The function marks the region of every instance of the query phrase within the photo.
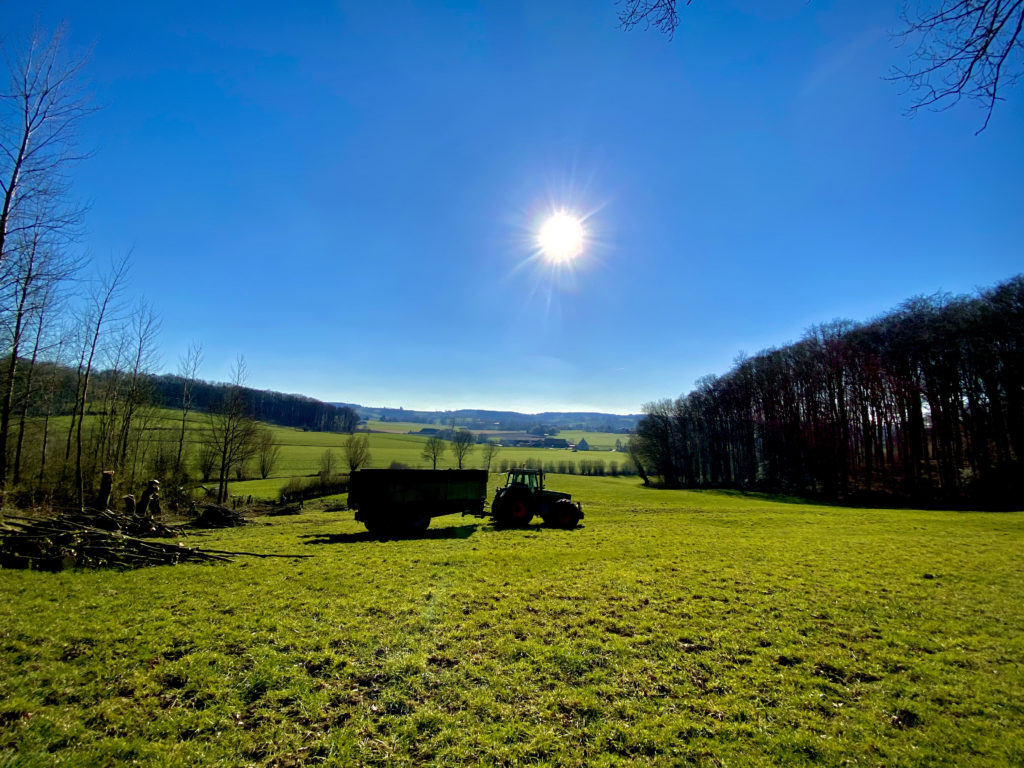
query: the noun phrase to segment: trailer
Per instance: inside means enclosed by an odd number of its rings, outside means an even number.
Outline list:
[[[348,506],[356,511],[355,519],[363,523],[368,531],[376,535],[392,533],[418,533],[426,530],[432,517],[456,513],[482,515],[486,499],[488,472],[484,470],[364,469],[352,473],[349,487]]]

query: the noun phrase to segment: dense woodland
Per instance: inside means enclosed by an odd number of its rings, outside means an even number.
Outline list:
[[[353,433],[360,419],[352,408],[330,404],[302,395],[247,388],[242,387],[249,414],[258,420],[311,431],[340,432]],[[166,407],[179,408],[186,386],[191,386],[191,402],[195,408],[205,411],[213,411],[223,402],[230,384],[201,381],[189,382],[181,376],[168,374],[152,378],[154,395],[157,401]]]
[[[867,323],[835,322],[814,327],[799,342],[742,359],[726,375],[705,377],[687,396],[648,404],[630,448],[644,471],[670,487],[759,489],[850,500],[902,500],[918,504],[1020,506],[1024,451],[1024,275],[972,297],[931,296],[911,299],[889,314]]]

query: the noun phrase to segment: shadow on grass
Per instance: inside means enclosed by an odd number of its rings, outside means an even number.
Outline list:
[[[775,493],[763,491],[722,488],[671,488],[659,483],[646,484],[637,487],[654,492],[665,491],[684,491],[701,495],[716,496],[766,501],[789,504],[816,506],[837,506],[838,502],[780,493]]]
[[[731,489],[692,488],[684,490],[699,494],[765,501],[776,503],[812,506],[859,509],[951,511],[966,513],[991,513],[1002,514],[1022,511],[1021,505],[1000,501],[987,505],[980,503],[973,506],[967,501],[939,500],[931,498],[913,498],[881,493],[854,493],[842,498],[820,498],[759,491]],[[648,486],[655,490],[665,490],[656,486]]]
[[[839,506],[838,502],[784,494],[755,491],[747,491],[732,489],[687,489],[696,493],[737,498],[762,500],[778,503],[812,506]]]
[[[542,522],[534,521],[524,526],[520,525],[503,525],[492,522],[484,526],[482,530],[490,532],[507,531],[517,531],[535,534],[554,531],[572,531],[581,530],[586,527],[583,522],[571,527],[566,527],[554,525],[548,525]]]
[[[418,540],[441,539],[464,539],[474,534],[480,526],[476,523],[463,525],[429,529],[420,533],[404,533],[374,534],[367,531],[352,533],[328,534],[313,534],[302,537],[306,539],[305,544],[310,545],[337,544],[347,544],[376,541],[414,539]]]

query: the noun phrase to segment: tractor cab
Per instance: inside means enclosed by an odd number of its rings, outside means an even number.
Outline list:
[[[543,471],[538,469],[513,469],[508,472],[505,487],[520,486],[524,486],[532,491],[539,491],[543,489]]]

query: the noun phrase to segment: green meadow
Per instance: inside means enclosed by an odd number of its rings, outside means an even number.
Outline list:
[[[1024,522],[1022,514],[838,508],[744,494],[647,490],[634,479],[555,476],[550,484],[582,501],[587,516],[578,530],[499,530],[478,518],[441,517],[422,539],[374,540],[333,499],[293,517],[259,518],[249,527],[186,536],[186,543],[209,548],[313,557],[239,558],[228,564],[161,567],[125,572],[0,573],[0,766],[293,766],[320,765],[611,766],[740,765],[1003,766],[1024,764],[1024,570],[1019,566]]]
[[[601,451],[610,451],[614,449],[617,442],[626,443],[628,435],[608,432],[595,432],[579,430],[561,430],[554,436],[565,439],[571,443],[578,443],[582,438],[586,438],[587,442],[591,448]],[[388,432],[405,434],[418,431],[426,427],[444,428],[442,424],[428,424],[409,422],[385,422],[369,420],[366,425],[370,430],[380,432]]]
[[[278,459],[268,479],[259,479],[256,461],[247,464],[243,480],[231,482],[229,488],[230,495],[265,500],[277,499],[290,478],[312,476],[319,472],[324,451],[334,451],[337,471],[346,471],[344,448],[348,435],[339,433],[304,431],[295,428],[266,425],[280,450]],[[496,471],[506,461],[518,466],[529,461],[544,463],[566,462],[578,467],[580,461],[603,460],[609,469],[613,461],[621,468],[628,459],[625,453],[611,451],[618,436],[611,433],[593,433],[573,432],[574,440],[584,435],[597,450],[577,453],[564,449],[536,448],[501,448],[493,460],[491,469]],[[429,468],[432,464],[421,455],[428,438],[422,435],[408,434],[409,430],[423,428],[422,424],[387,422],[371,422],[371,428],[396,429],[396,432],[369,432],[371,457],[368,467],[385,468],[396,462],[414,468]],[[180,426],[180,414],[170,409],[157,410],[147,431],[154,440],[176,448]],[[189,415],[187,440],[192,458],[196,455],[208,418],[204,413],[194,413]],[[468,468],[480,468],[484,465],[481,446],[474,446],[463,464]],[[61,436],[67,432],[68,418],[52,419],[51,435]],[[458,466],[450,450],[438,461],[438,469]],[[195,463],[189,462],[190,471],[196,477]]]

